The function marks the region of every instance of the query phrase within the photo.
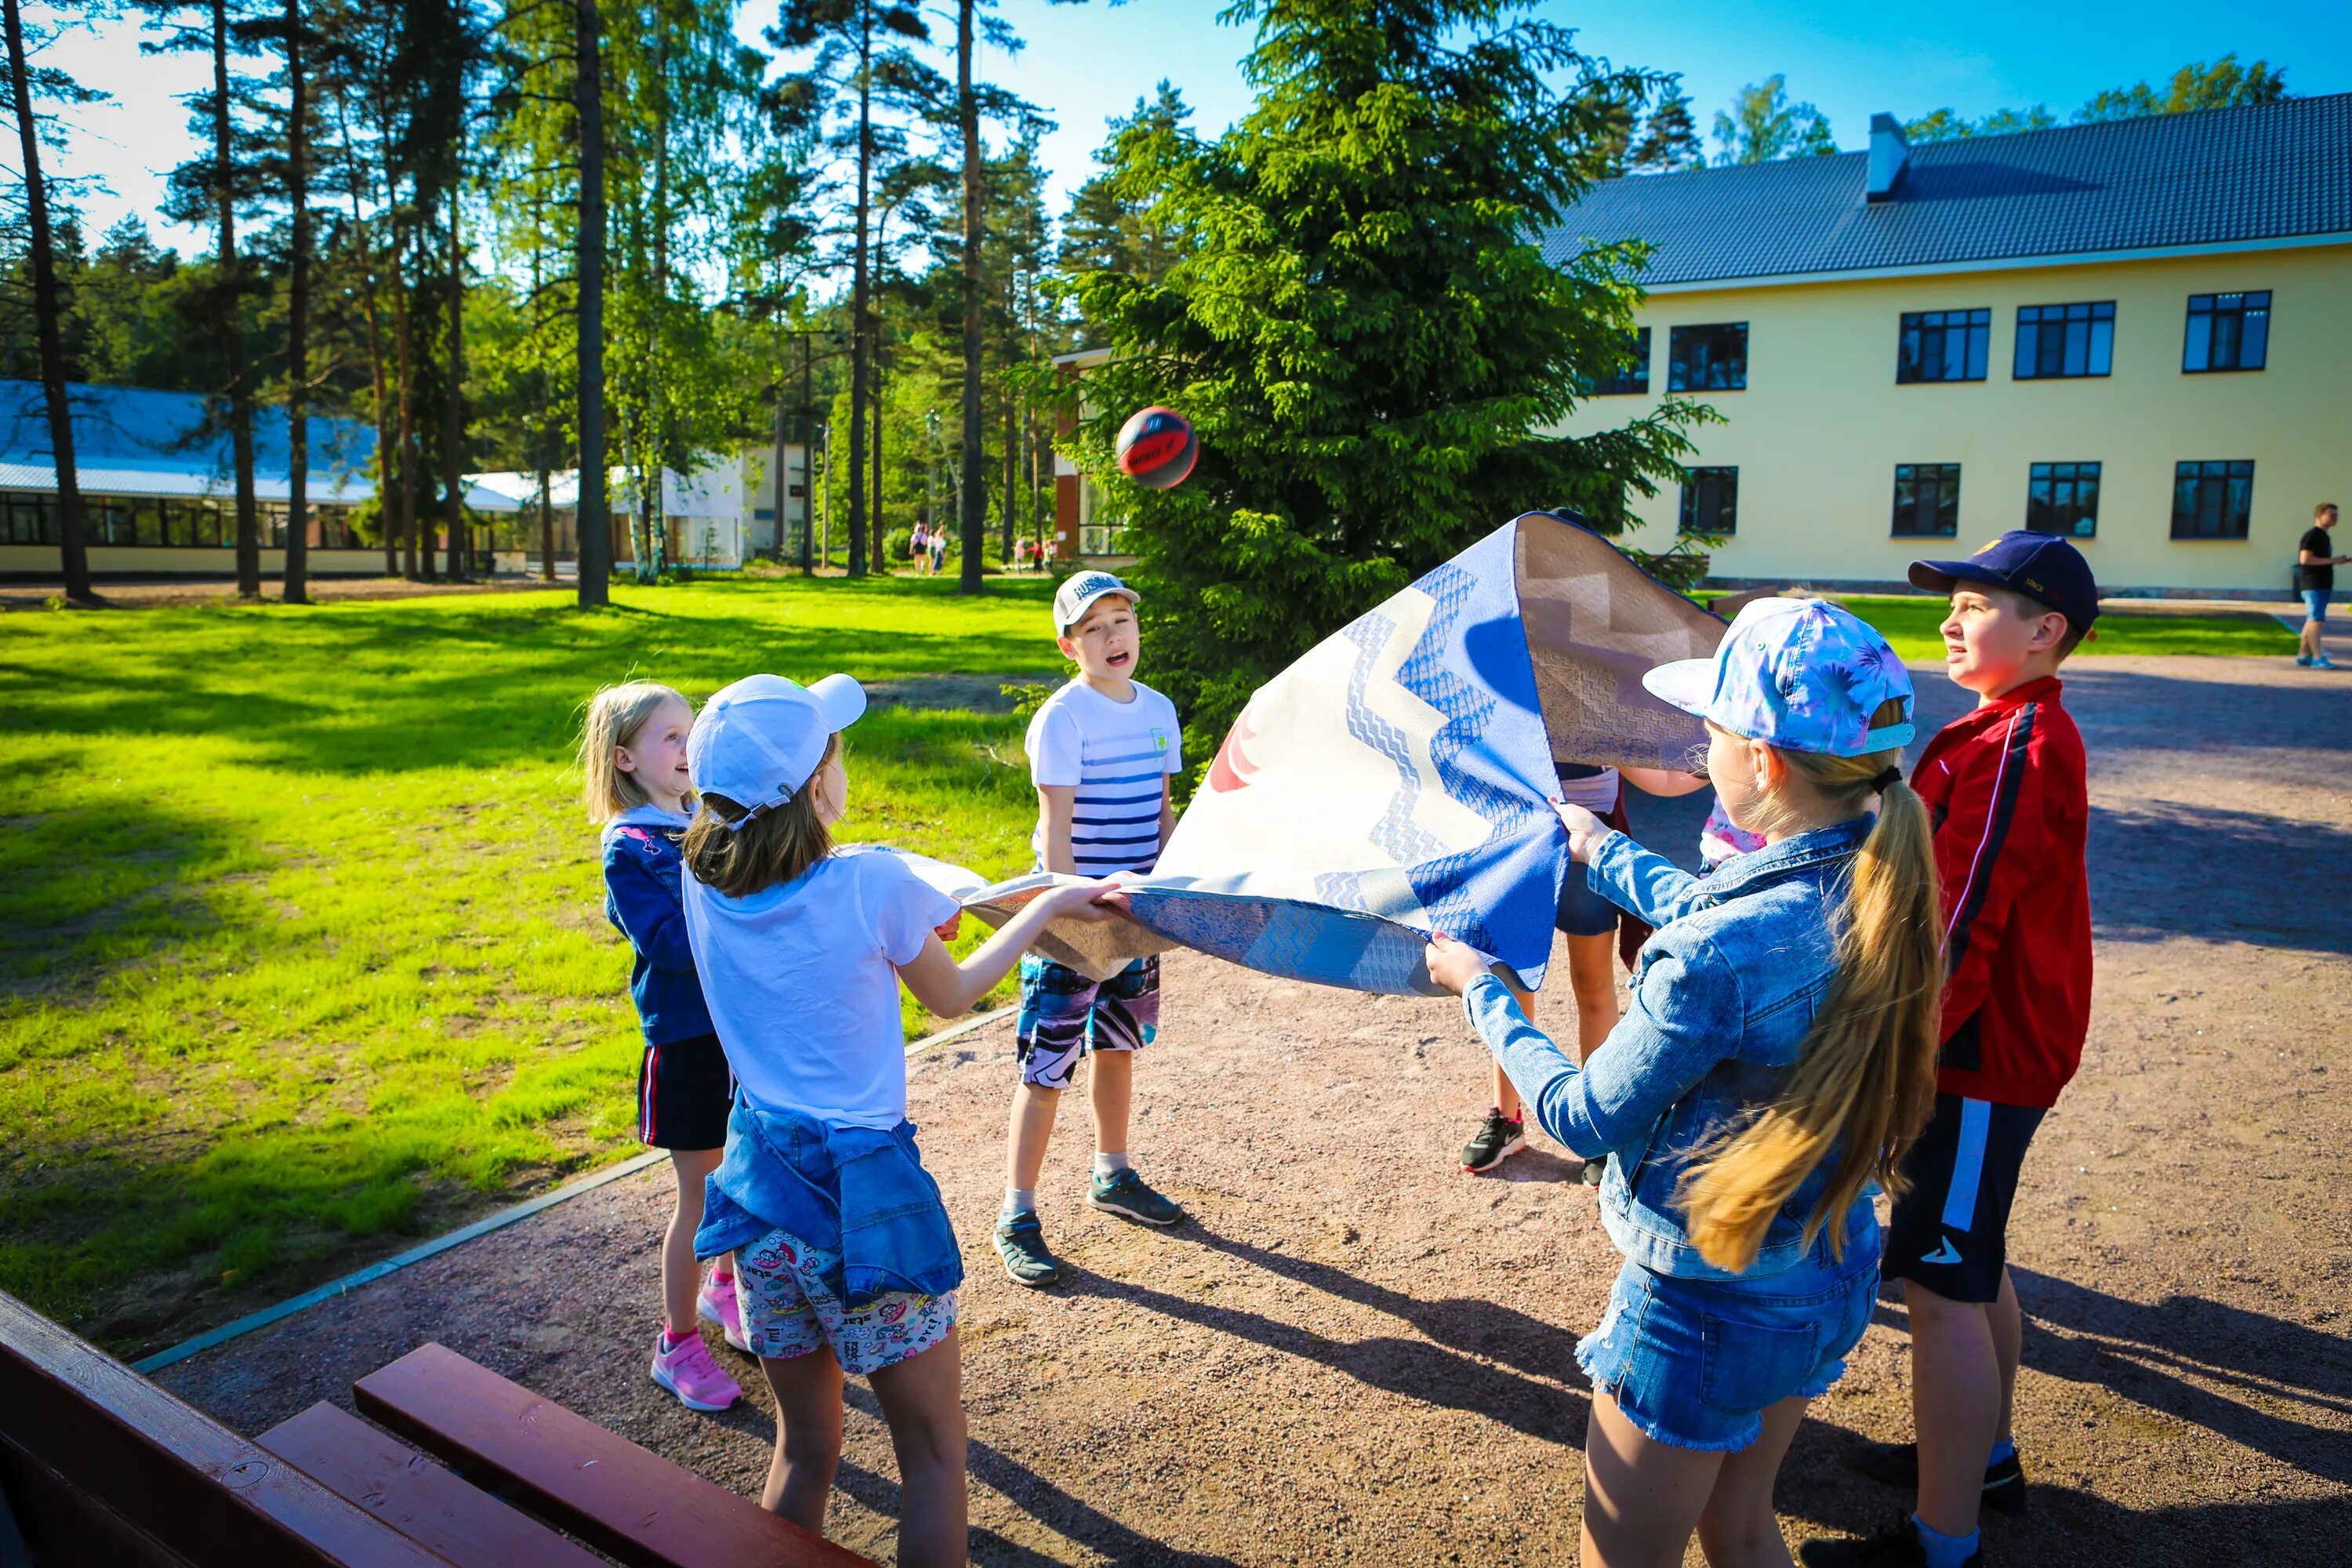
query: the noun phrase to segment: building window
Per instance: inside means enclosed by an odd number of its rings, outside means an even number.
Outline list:
[[[2210,460],[2177,462],[2171,531],[2174,539],[2246,539],[2248,534],[2254,467],[2253,461]]]
[[[2101,464],[2096,462],[2050,462],[2031,464],[2026,529],[2046,534],[2087,538],[2095,536]]]
[[[2014,380],[2109,375],[2111,369],[2115,304],[2106,302],[2022,307],[2019,310],[2013,372]]]
[[[1593,386],[1592,396],[1647,394],[1649,389],[1651,342],[1651,328],[1642,326],[1632,334],[1626,346],[1626,359],[1619,367],[1599,380]]]
[[[1681,491],[1679,524],[1680,531],[1727,535],[1737,532],[1738,474],[1737,467],[1706,467],[1690,468]]]
[[[2263,370],[2265,366],[2270,291],[2195,295],[2189,296],[2182,369],[2186,373]]]
[[[1900,320],[1897,383],[1980,381],[1988,378],[1990,310],[1974,310],[1902,313]]]
[[[1897,536],[1924,537],[1951,537],[1957,534],[1960,479],[1960,464],[1905,464],[1896,466],[1892,532]]]
[[[1745,389],[1748,323],[1735,323],[1676,327],[1670,329],[1670,391],[1685,392]]]
[[[0,542],[21,544],[49,544],[57,542],[51,529],[50,507],[44,498],[21,495],[0,501]]]

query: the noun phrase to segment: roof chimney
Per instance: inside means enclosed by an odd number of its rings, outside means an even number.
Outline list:
[[[1872,116],[1867,174],[1866,201],[1872,205],[1891,199],[1907,164],[1908,148],[1900,126],[1891,114],[1881,112]]]

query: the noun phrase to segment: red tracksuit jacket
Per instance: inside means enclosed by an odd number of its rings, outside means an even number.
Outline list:
[[[1945,1092],[2013,1106],[2050,1108],[2076,1070],[2088,1027],[2093,966],[2085,853],[2087,803],[2085,752],[2077,729],[2062,706],[2059,679],[2034,680],[1950,723],[1932,740],[1915,769],[1912,783],[1929,810],[1947,924],[1949,973],[1944,998],[1938,1089]]]

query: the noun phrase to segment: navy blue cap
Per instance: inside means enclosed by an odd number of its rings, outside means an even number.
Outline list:
[[[1913,561],[1907,574],[1912,585],[1936,593],[1949,593],[1958,583],[1969,583],[2005,588],[2028,596],[2063,614],[2075,631],[2087,631],[2098,616],[2099,594],[2091,567],[2079,551],[2063,539],[2033,531],[2017,530],[2005,532],[1964,561]]]

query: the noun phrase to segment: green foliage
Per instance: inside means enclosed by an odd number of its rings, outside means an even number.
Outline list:
[[[1673,77],[1644,121],[1640,137],[1628,153],[1628,167],[1636,173],[1668,173],[1701,167],[1706,163],[1687,96],[1681,89],[1679,77]]]
[[[885,537],[884,553],[887,560],[907,562],[912,560],[912,532],[910,529],[898,528],[890,530]]]
[[[604,918],[594,830],[582,820],[569,758],[580,704],[596,686],[634,674],[669,681],[697,699],[751,668],[908,683],[916,701],[982,701],[994,683],[1041,679],[1061,663],[1044,628],[1048,582],[1006,581],[982,600],[958,599],[949,581],[784,581],[646,591],[618,587],[613,610],[581,615],[559,594],[6,618],[0,695],[13,719],[0,753],[20,793],[0,851],[0,1286],[116,1349],[136,1353],[394,1250],[397,1237],[442,1229],[634,1151],[633,1087],[641,1042],[626,994],[627,952]],[[1000,878],[1025,868],[1034,805],[1013,715],[879,704],[852,734],[850,837],[894,841]],[[944,670],[959,679],[926,700],[921,680]],[[937,1025],[908,1001],[909,1037]]]
[[[2260,59],[2242,68],[2233,51],[2210,63],[2191,61],[2176,71],[2164,89],[2155,89],[2146,81],[2103,91],[2087,101],[2074,116],[2076,124],[2132,119],[2151,115],[2274,102],[2286,97],[2284,69]]]
[[[1592,376],[1621,353],[1637,297],[1638,247],[1593,247],[1554,265],[1533,239],[1580,193],[1596,120],[1583,85],[1593,79],[1565,31],[1485,0],[1248,0],[1236,12],[1258,32],[1245,71],[1260,97],[1251,115],[1214,142],[1165,121],[1130,125],[1113,149],[1118,194],[1196,241],[1161,279],[1107,268],[1077,275],[1067,289],[1117,353],[1092,374],[1074,455],[1133,528],[1147,637],[1146,677],[1175,697],[1204,757],[1249,692],[1318,638],[1515,513],[1536,505],[1575,504],[1606,526],[1621,525],[1628,487],[1645,494],[1678,473],[1695,407],[1671,399],[1652,418],[1585,440],[1551,437]],[[1185,412],[1201,434],[1200,463],[1182,487],[1148,491],[1117,474],[1111,447],[1128,413],[1154,402]]]
[[[1717,164],[1727,165],[1765,163],[1789,156],[1834,153],[1838,150],[1826,118],[1810,102],[1791,101],[1787,96],[1784,75],[1776,72],[1760,82],[1742,88],[1735,96],[1730,110],[1717,112],[1713,134],[1717,144]]]

